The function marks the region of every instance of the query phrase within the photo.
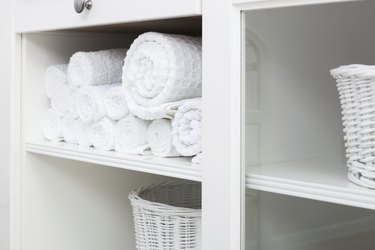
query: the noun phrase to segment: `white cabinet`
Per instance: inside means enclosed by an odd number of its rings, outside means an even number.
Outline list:
[[[74,12],[73,1],[19,0],[16,4],[15,30],[18,38],[15,48],[15,75],[13,85],[13,145],[17,147],[12,159],[15,164],[13,172],[13,240],[14,250],[81,249],[102,250],[135,249],[135,244],[131,209],[127,196],[131,189],[154,182],[178,178],[202,182],[203,227],[202,238],[203,250],[264,250],[283,249],[294,250],[353,249],[361,242],[366,246],[373,246],[375,191],[352,185],[346,178],[346,172],[339,101],[334,81],[329,74],[330,69],[341,64],[356,63],[375,64],[375,58],[372,48],[375,41],[372,10],[375,6],[371,1],[308,0],[304,1],[231,1],[164,0],[148,1],[93,0],[93,8],[78,14]],[[164,159],[147,156],[136,156],[43,141],[40,126],[43,113],[48,108],[48,100],[44,93],[43,79],[45,68],[49,65],[67,62],[71,54],[80,50],[95,50],[116,47],[128,47],[136,36],[144,31],[155,31],[199,35],[203,36],[203,133],[204,161],[201,167],[192,166],[189,159]]]

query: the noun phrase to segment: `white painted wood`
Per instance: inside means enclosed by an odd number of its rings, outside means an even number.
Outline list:
[[[79,14],[76,13],[73,6],[74,0],[66,0],[62,1],[56,0],[36,0],[32,1],[26,0],[18,0],[16,3],[16,17],[15,28],[16,32],[31,32],[84,27],[98,25],[103,25],[128,22],[144,21],[151,20],[201,15],[201,4],[200,0],[156,0],[158,1],[148,0],[127,1],[121,0],[93,0],[93,7],[90,11],[85,10]]]
[[[252,10],[261,9],[278,8],[287,7],[306,6],[310,5],[327,4],[339,3],[365,1],[367,0],[232,0],[233,3],[243,10]]]
[[[104,151],[93,148],[82,147],[72,144],[68,144],[64,142],[50,142],[42,140],[37,142],[27,142],[25,147],[26,151],[39,154],[53,156],[60,158],[70,159],[85,162],[106,166],[132,170],[140,172],[155,174],[189,180],[201,181],[202,177],[202,166],[195,166],[191,164],[191,158],[182,157],[178,158],[164,158],[152,156],[142,156],[126,154],[110,151]]]

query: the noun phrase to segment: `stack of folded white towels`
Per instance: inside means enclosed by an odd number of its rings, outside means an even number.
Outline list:
[[[134,41],[129,49],[115,49],[90,52],[78,52],[73,55],[68,64],[50,66],[46,72],[46,94],[51,100],[51,107],[44,115],[43,132],[46,139],[53,141],[63,141],[84,146],[91,146],[103,150],[113,150],[124,153],[139,154],[151,154],[162,157],[194,156],[193,163],[200,164],[202,156],[201,114],[202,70],[201,38],[178,35],[172,35],[153,32],[148,32],[141,35]]]

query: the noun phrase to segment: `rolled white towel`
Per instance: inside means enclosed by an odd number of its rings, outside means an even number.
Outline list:
[[[43,120],[43,134],[45,138],[51,141],[61,141],[63,140],[62,129],[62,123],[61,118],[58,112],[52,109],[48,109],[44,115]]]
[[[69,98],[68,103],[68,109],[70,114],[75,118],[79,118],[78,104],[77,99],[79,89],[78,88],[73,92],[72,92]]]
[[[149,121],[142,120],[138,118],[133,115],[129,114],[129,115],[118,122],[115,127],[115,150],[119,152],[125,153],[136,154],[147,154],[149,147],[147,141],[147,133],[148,127],[150,123]]]
[[[119,120],[125,117],[129,114],[129,111],[127,103],[124,89],[120,86],[114,86],[107,91],[105,95],[105,99],[104,103],[106,112],[106,115],[111,119],[115,120]]]
[[[59,113],[60,116],[64,116],[68,114],[69,112],[69,105],[70,97],[71,93],[60,93],[62,94],[55,95],[51,100],[51,106],[55,111]]]
[[[104,50],[92,52],[76,52],[71,58],[69,62],[68,71],[68,75],[73,84],[77,86],[97,85],[101,85],[121,82],[122,68],[126,54],[127,49],[112,49],[108,50]]]
[[[196,98],[194,99],[186,100],[179,108],[172,123],[172,130],[173,144],[176,148],[179,153],[184,156],[193,156],[201,153],[202,149],[202,134],[201,123],[202,117],[201,112],[201,98]]]
[[[110,88],[115,85],[111,85],[91,86],[86,86],[80,88],[77,94],[77,103],[78,113],[81,120],[87,124],[98,121],[106,115],[106,112],[104,102],[104,95]]]
[[[85,124],[82,120],[78,119],[77,130],[77,142],[79,146],[88,147],[92,146],[92,144],[89,139],[88,134],[89,128],[91,124]]]
[[[202,53],[201,38],[192,37],[180,35],[172,35],[153,32],[148,32],[139,36],[133,43],[127,53],[123,69],[123,85],[125,89],[129,94],[128,101],[145,108],[156,107],[162,104],[181,100],[201,96],[202,68]],[[141,118],[142,114],[134,113]],[[159,119],[164,117],[155,117]]]
[[[174,116],[177,111],[179,106],[183,104],[184,100],[175,102],[165,103],[155,107],[151,107],[147,108],[142,106],[137,105],[131,97],[129,97],[128,99],[127,97],[128,103],[128,107],[131,113],[135,114],[140,118],[146,120],[151,120],[164,119],[162,118],[169,119],[173,119]],[[126,94],[127,96],[130,94]]]
[[[172,129],[171,120],[163,119],[155,120],[149,125],[147,136],[149,145],[153,154],[157,156],[166,157],[174,157],[181,156],[176,150],[172,143]]]
[[[203,156],[202,158],[202,153],[200,153],[198,154],[192,158],[192,163],[198,165],[200,165],[202,162]]]
[[[77,120],[72,114],[67,114],[62,120],[62,131],[63,137],[65,142],[72,143],[77,143],[77,137],[79,132],[78,128],[79,124],[78,118]]]
[[[58,65],[53,65],[48,67],[45,74],[45,89],[47,97],[52,98],[55,96],[65,92],[70,92],[73,90],[73,86],[69,83],[67,75],[67,71],[68,65],[66,64],[60,64]]]
[[[89,140],[94,147],[102,150],[106,150],[109,151],[114,149],[114,132],[115,122],[106,117],[99,121],[92,124],[89,128],[88,136]]]

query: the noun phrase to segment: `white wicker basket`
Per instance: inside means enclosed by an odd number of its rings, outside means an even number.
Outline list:
[[[129,195],[133,211],[136,239],[136,245],[138,250],[201,250],[201,187],[200,183],[185,181],[173,181],[159,184],[154,184],[132,191]]]
[[[375,66],[359,65],[347,65],[331,70],[331,74],[336,80],[342,108],[342,116],[345,136],[347,161],[349,169],[348,177],[350,181],[362,186],[375,189]]]

